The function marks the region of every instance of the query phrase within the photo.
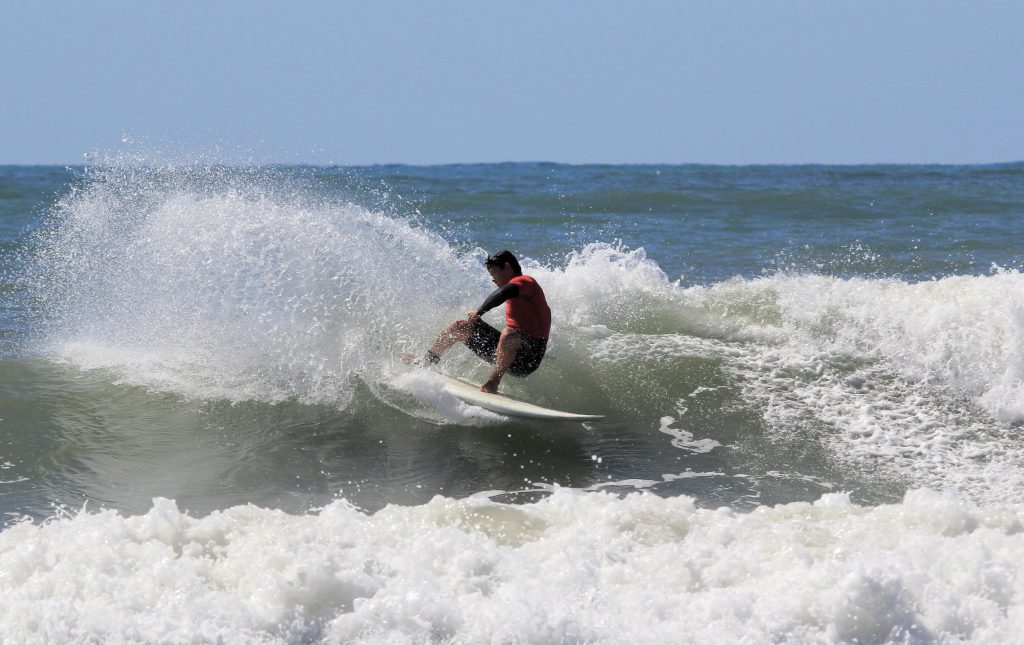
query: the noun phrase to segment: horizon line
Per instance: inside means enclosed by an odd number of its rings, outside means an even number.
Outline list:
[[[239,167],[267,166],[322,168],[368,168],[401,167],[433,168],[473,166],[562,166],[579,167],[620,166],[643,167],[678,167],[689,166],[735,168],[750,167],[871,167],[899,166],[906,167],[984,167],[1007,166],[1024,164],[1024,158],[1005,161],[963,162],[899,162],[889,161],[867,162],[633,162],[574,162],[537,160],[529,161],[474,161],[417,163],[409,162],[386,162],[352,163],[297,161],[204,161],[185,159],[179,161],[149,162],[127,159],[128,163],[122,163],[115,157],[114,164],[93,160],[72,163],[60,162],[0,162],[0,167],[47,167],[84,168],[111,165],[136,165],[140,166],[190,164]]]

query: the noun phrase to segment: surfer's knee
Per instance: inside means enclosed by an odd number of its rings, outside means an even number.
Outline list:
[[[522,338],[518,331],[507,327],[503,329],[499,338],[499,346],[508,351],[518,350],[522,343]]]
[[[519,333],[507,327],[502,332],[498,341],[495,360],[496,372],[504,373],[508,371],[513,363],[518,353],[522,343]]]
[[[472,333],[472,325],[466,320],[458,320],[452,322],[445,328],[444,333],[456,340],[462,342],[468,340]]]

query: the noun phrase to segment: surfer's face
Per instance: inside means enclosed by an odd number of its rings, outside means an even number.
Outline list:
[[[506,264],[502,267],[495,267],[491,266],[487,268],[492,280],[496,286],[501,287],[508,283],[514,275],[514,272],[509,264]]]

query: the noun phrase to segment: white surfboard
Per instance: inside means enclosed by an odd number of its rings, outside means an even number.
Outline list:
[[[481,392],[478,385],[435,372],[443,380],[444,390],[462,401],[503,415],[540,420],[561,421],[582,421],[602,419],[605,415],[578,414],[543,407],[502,394],[492,394]]]

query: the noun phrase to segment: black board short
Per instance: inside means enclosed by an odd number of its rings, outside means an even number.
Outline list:
[[[537,338],[532,338],[521,335],[521,345],[509,369],[508,373],[514,376],[525,376],[536,370],[540,365],[546,351],[547,339]],[[472,334],[465,343],[469,349],[482,359],[492,364],[496,362],[497,347],[500,337],[500,332],[489,324],[477,318],[474,323]]]

